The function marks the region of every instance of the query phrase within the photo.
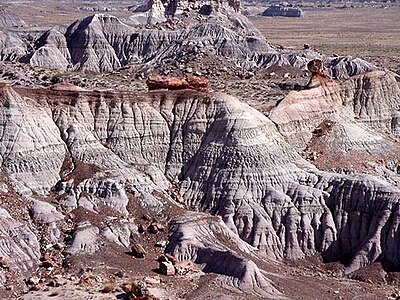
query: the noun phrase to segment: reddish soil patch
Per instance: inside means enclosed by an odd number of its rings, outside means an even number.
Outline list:
[[[376,262],[352,273],[349,277],[363,282],[374,283],[382,284],[386,283],[386,278],[385,280],[386,273],[383,268],[381,264],[381,263]]]
[[[325,120],[314,130],[312,138],[305,149],[302,154],[303,157],[311,162],[320,170],[343,170],[363,172],[368,172],[372,170],[374,165],[384,165],[389,160],[397,160],[400,154],[400,149],[393,153],[389,151],[385,154],[371,154],[365,151],[360,151],[352,150],[347,152],[339,151],[330,145],[332,137],[330,134],[336,125],[332,120]]]
[[[63,164],[60,171],[60,176],[63,181],[67,181],[73,179],[76,186],[84,180],[92,178],[97,173],[102,171],[101,168],[93,164],[89,164],[73,158],[71,156],[67,155],[64,160]]]

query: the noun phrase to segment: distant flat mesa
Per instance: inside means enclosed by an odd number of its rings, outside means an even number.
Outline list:
[[[266,9],[262,14],[263,16],[272,17],[301,17],[303,16],[303,12],[300,8],[294,7],[289,7],[282,5],[272,5]]]

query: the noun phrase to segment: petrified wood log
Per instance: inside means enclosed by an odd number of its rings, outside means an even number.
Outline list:
[[[153,90],[164,89],[173,90],[190,89],[204,92],[208,92],[208,81],[205,77],[189,76],[186,78],[167,76],[153,75],[155,76],[149,76],[146,82],[147,86],[148,86],[149,90]]]

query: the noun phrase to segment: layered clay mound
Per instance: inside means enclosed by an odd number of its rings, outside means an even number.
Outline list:
[[[279,51],[269,44],[253,25],[244,17],[236,13],[232,13],[227,16],[222,14],[210,16],[207,22],[192,22],[184,28],[172,30],[158,29],[144,30],[126,25],[114,17],[105,15],[95,15],[74,23],[68,29],[65,35],[71,57],[71,64],[75,69],[92,72],[108,72],[119,69],[121,66],[134,65],[138,66],[151,63],[153,66],[170,61],[179,61],[184,57],[193,52],[197,55],[208,52],[215,56],[231,60],[241,67],[247,69],[268,68],[274,65],[285,65],[303,68],[308,60],[316,57],[323,59],[331,69],[335,77],[339,78],[351,76],[361,71],[367,71],[375,68],[366,62],[359,59],[355,60],[350,59],[344,60],[330,58],[310,50],[306,51]],[[63,55],[62,61],[69,58]]]
[[[395,183],[399,175],[393,174],[393,180],[364,174],[346,175],[320,171],[300,156],[297,149],[304,149],[325,119],[333,120],[327,132],[335,136],[340,152],[356,150],[370,154],[391,155],[399,146],[391,137],[397,134],[395,123],[398,106],[399,89],[392,75],[381,72],[372,72],[351,78],[343,83],[332,82],[300,92],[291,92],[271,113],[269,118],[231,96],[186,90],[174,91],[157,91],[141,94],[84,91],[71,87],[34,90],[3,85],[1,89],[2,147],[1,153],[2,169],[10,182],[10,192],[31,203],[30,216],[52,244],[65,242],[59,228],[64,222],[63,215],[83,209],[88,213],[73,225],[64,253],[72,257],[99,253],[108,244],[127,248],[135,235],[135,221],[131,219],[130,203],[134,199],[145,209],[159,214],[181,194],[188,207],[221,216],[224,223],[200,214],[189,214],[172,224],[169,251],[181,259],[191,259],[205,266],[203,271],[221,274],[223,285],[265,296],[278,295],[276,288],[251,259],[300,259],[320,252],[327,261],[343,261],[351,272],[378,260],[394,268],[399,267],[396,246],[399,242],[397,215],[400,192]],[[42,197],[50,196],[54,199],[52,204],[42,204]],[[111,212],[112,218],[105,223],[100,220]],[[221,264],[215,264],[215,257],[223,257]],[[232,261],[237,262],[242,268],[232,268]],[[28,254],[33,265],[37,256]],[[172,182],[178,192],[170,193]],[[387,136],[379,132],[390,129]],[[189,229],[194,226],[200,230],[194,232]]]
[[[28,45],[17,35],[4,29],[0,29],[0,59],[4,61],[18,61],[24,57],[28,52]]]
[[[132,68],[137,74],[157,72],[161,67],[168,72],[185,68],[189,61],[198,61],[206,66],[223,64],[235,66],[237,73],[241,70],[247,72],[270,68],[272,66],[292,66],[296,68],[304,69],[307,61],[316,58],[323,59],[335,78],[345,78],[366,71],[373,70],[374,66],[360,59],[348,57],[332,58],[312,50],[283,50],[272,46],[248,20],[239,13],[240,2],[235,1],[209,2],[199,1],[190,2],[182,1],[171,1],[164,3],[155,0],[145,13],[151,18],[154,14],[157,19],[165,19],[154,25],[149,24],[129,25],[110,15],[96,14],[77,21],[70,25],[66,31],[54,28],[46,31],[35,40],[33,47],[28,37],[6,31],[0,35],[0,52],[2,60],[26,62],[32,65],[51,69],[68,70],[75,70],[98,73],[106,73],[125,68]]]
[[[22,19],[18,16],[9,12],[0,11],[0,27],[4,27],[13,28],[23,27],[27,26],[27,25],[23,19]]]
[[[64,70],[68,69],[71,61],[71,57],[64,35],[60,32],[53,28],[47,31],[36,41],[35,45],[36,51],[24,58],[24,60],[28,62],[34,66],[39,66],[45,68]]]
[[[280,131],[292,145],[304,149],[311,139],[316,128],[326,120],[330,120],[341,127],[340,131],[341,138],[335,141],[342,146],[330,148],[345,151],[363,149],[371,153],[388,148],[383,144],[390,143],[388,138],[376,132],[372,132],[371,129],[377,129],[386,134],[398,136],[398,114],[400,95],[400,89],[394,76],[389,73],[381,71],[360,74],[342,82],[337,82],[315,75],[311,80],[313,88],[301,91],[291,91],[269,115],[270,119],[276,123]]]
[[[186,214],[180,218],[173,221],[170,226],[170,242],[166,251],[177,257],[178,261],[190,260],[202,266],[204,272],[219,274],[217,280],[224,286],[237,288],[247,295],[254,295],[263,298],[270,298],[279,299],[284,297],[274,286],[252,260],[246,257],[254,253],[252,258],[258,260],[255,249],[243,241],[222,222],[221,218],[210,217],[209,215],[191,212]]]

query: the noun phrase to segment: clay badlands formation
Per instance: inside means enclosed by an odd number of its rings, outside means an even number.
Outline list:
[[[270,45],[240,12],[240,3],[233,1],[219,3],[154,1],[143,24],[141,12],[132,15],[130,25],[108,15],[89,16],[65,28],[54,28],[38,33],[32,42],[32,32],[3,27],[0,37],[0,56],[4,67],[26,70],[26,75],[2,73],[1,98],[0,268],[1,294],[4,298],[43,299],[137,298],[146,299],[313,299],[351,299],[361,295],[373,300],[399,296],[389,283],[398,283],[400,240],[399,139],[400,131],[400,89],[397,75],[356,58],[328,56],[313,50],[286,50]],[[187,57],[198,59],[209,69],[224,67],[226,76],[246,77],[256,72],[290,70],[294,74],[304,74],[307,64],[312,76],[308,86],[284,92],[281,100],[262,112],[244,102],[253,102],[213,90],[204,73],[185,77],[165,77],[165,72],[180,75],[193,72]],[[88,85],[103,73],[114,72],[114,76],[148,77],[149,91],[83,88],[69,83],[70,75],[86,77],[89,72]],[[60,72],[53,85],[44,87],[32,70],[53,74],[55,68]]]

